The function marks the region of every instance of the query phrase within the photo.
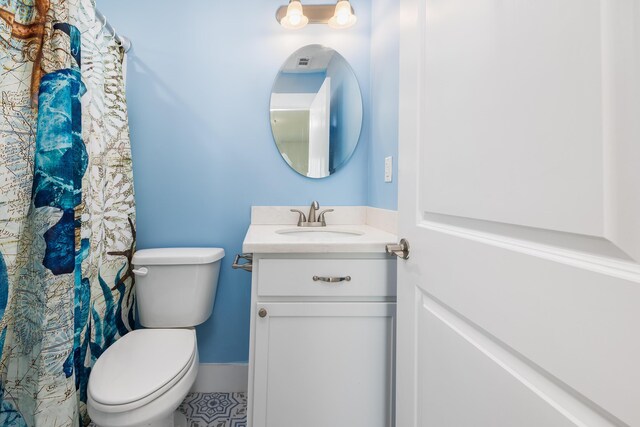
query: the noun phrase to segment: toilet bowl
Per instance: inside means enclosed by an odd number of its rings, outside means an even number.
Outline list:
[[[93,368],[89,380],[87,399],[88,412],[93,422],[99,427],[183,427],[187,420],[176,410],[195,382],[199,362],[194,326],[203,322],[210,316],[214,301],[221,259],[225,256],[223,249],[154,249],[139,251],[134,255],[133,262],[135,267],[138,310],[141,324],[147,328],[131,332],[117,341],[100,356]]]

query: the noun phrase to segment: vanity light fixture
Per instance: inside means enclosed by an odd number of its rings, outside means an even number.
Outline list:
[[[337,4],[335,8],[335,12],[333,17],[328,20],[328,24],[331,28],[340,29],[348,28],[352,26],[357,22],[357,18],[354,13],[349,0],[340,0]]]
[[[302,4],[299,0],[290,0],[289,4],[286,8],[286,15],[279,20],[280,24],[285,28],[290,29],[298,29],[302,28],[307,25],[309,21],[308,17],[304,15]]]
[[[340,29],[348,28],[352,26],[357,22],[357,18],[349,0],[340,0],[334,5],[307,5],[303,6],[299,0],[290,0],[289,5],[280,7],[276,13],[276,19],[284,28],[291,29],[296,29],[303,28],[307,23],[312,24],[328,24],[331,28]]]

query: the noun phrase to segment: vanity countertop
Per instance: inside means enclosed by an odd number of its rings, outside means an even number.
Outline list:
[[[385,245],[397,243],[397,236],[369,225],[358,224],[354,225],[336,225],[314,229],[298,227],[294,225],[268,225],[252,224],[249,228],[243,243],[243,252],[248,253],[385,253]]]
[[[397,243],[398,239],[394,233],[397,229],[397,213],[394,211],[358,206],[347,207],[343,206],[325,206],[320,209],[334,209],[327,217],[328,227],[297,227],[298,215],[289,210],[294,209],[305,210],[309,207],[297,206],[253,206],[252,210],[251,223],[243,243],[243,252],[250,253],[385,253],[386,245]]]

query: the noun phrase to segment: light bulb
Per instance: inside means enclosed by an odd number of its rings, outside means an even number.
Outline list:
[[[296,26],[300,24],[301,20],[301,16],[298,14],[291,14],[289,17],[289,21],[292,25]]]
[[[357,21],[357,17],[352,13],[352,9],[349,0],[342,0],[337,3],[335,10],[334,16],[328,21],[328,25],[333,28],[347,28],[353,26]]]
[[[287,8],[287,12],[286,16],[282,18],[281,22],[280,22],[282,26],[288,29],[298,29],[304,27],[308,22],[308,18],[304,15],[302,5],[299,0],[291,0]]]
[[[337,15],[337,19],[336,20],[338,24],[342,26],[348,23],[350,13],[345,13],[342,11]]]

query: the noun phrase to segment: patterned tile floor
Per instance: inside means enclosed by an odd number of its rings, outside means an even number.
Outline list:
[[[186,415],[188,422],[188,427],[246,427],[247,403],[246,393],[190,393],[178,409]],[[93,422],[89,427],[94,427]]]
[[[246,427],[247,403],[246,393],[192,393],[187,396],[179,409],[182,412],[187,416],[189,427]]]

